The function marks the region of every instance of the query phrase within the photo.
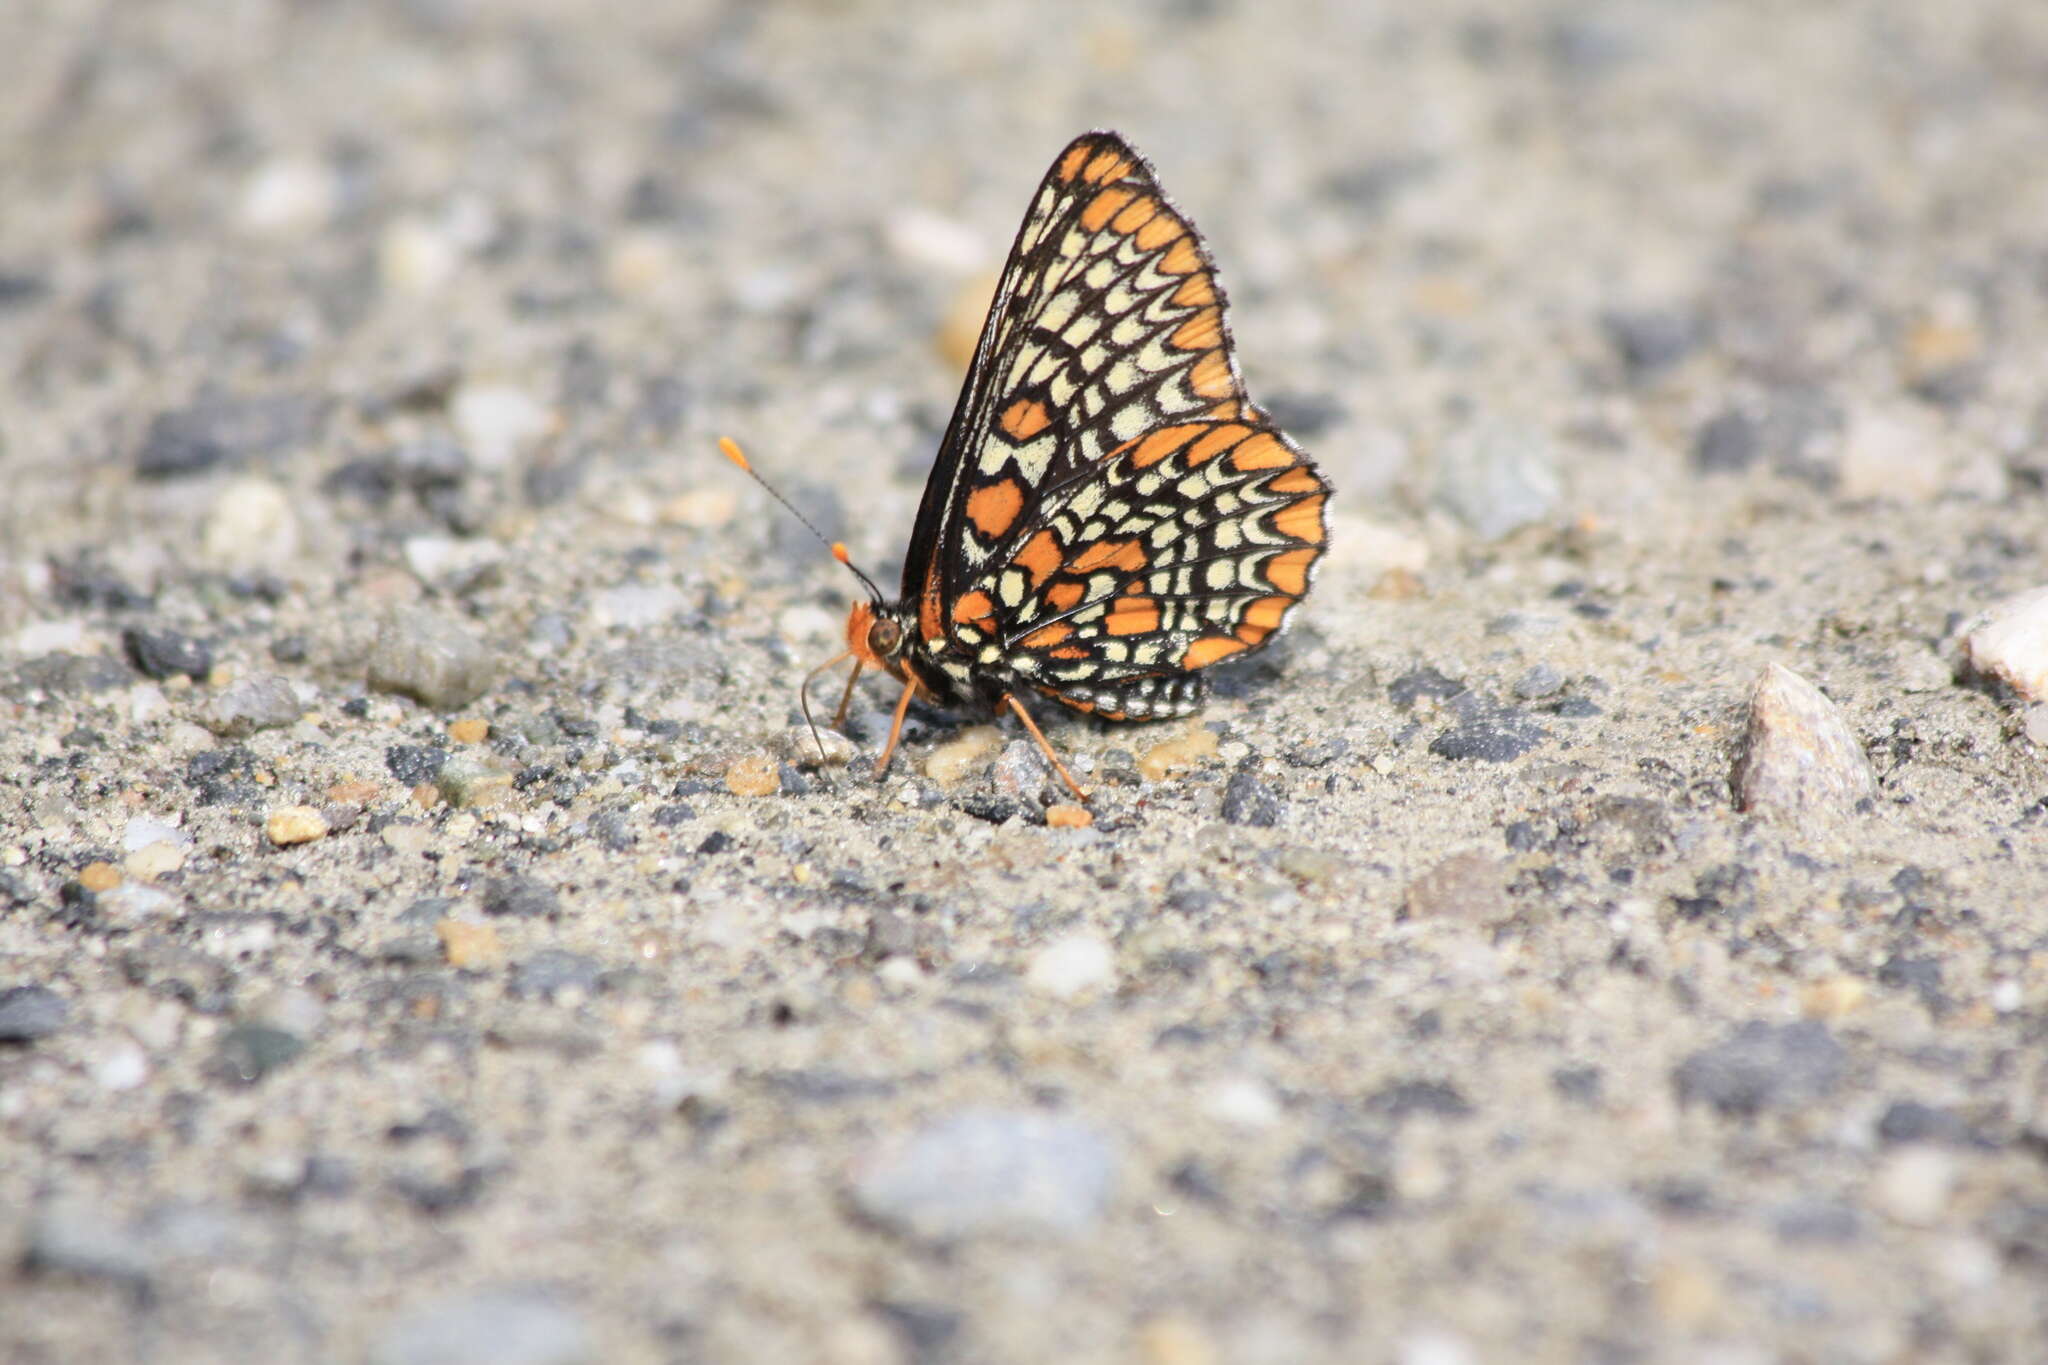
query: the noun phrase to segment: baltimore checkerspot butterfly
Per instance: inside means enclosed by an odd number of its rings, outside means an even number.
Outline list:
[[[845,653],[856,661],[838,710],[840,725],[862,667],[878,667],[904,683],[877,771],[886,770],[913,698],[1015,713],[1077,796],[1085,797],[1023,704],[1035,696],[1108,720],[1182,717],[1199,705],[1207,666],[1264,647],[1305,594],[1325,545],[1328,486],[1310,460],[1244,393],[1225,320],[1225,299],[1202,239],[1160,190],[1151,166],[1117,134],[1098,130],[1073,140],[1044,177],[1013,245],[916,517],[899,598],[890,601],[856,568],[871,597],[849,613]],[[721,441],[725,454],[752,473],[736,444]]]

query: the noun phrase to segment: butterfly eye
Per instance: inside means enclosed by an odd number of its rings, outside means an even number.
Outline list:
[[[870,627],[867,640],[868,647],[877,654],[884,657],[892,655],[901,642],[902,632],[899,626],[893,621],[886,619],[877,619]]]

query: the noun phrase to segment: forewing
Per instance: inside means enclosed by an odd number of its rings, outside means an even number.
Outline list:
[[[904,595],[918,600],[921,632],[927,640],[945,633],[948,605],[1000,560],[1006,547],[1042,517],[1045,490],[1069,485],[1077,472],[1148,430],[1178,418],[1258,416],[1242,392],[1224,319],[1224,297],[1201,239],[1160,191],[1150,166],[1115,133],[1093,132],[1070,143],[1048,172],[1019,231],[923,499],[905,571]]]
[[[1327,540],[1324,510],[1329,488],[1302,450],[1264,421],[1208,420],[1162,425],[1046,490],[1038,522],[952,602],[947,625],[968,648],[996,650],[1005,669],[1072,706],[1117,717],[1176,714],[1198,689],[1179,679],[1214,662],[1262,647],[1305,593]]]

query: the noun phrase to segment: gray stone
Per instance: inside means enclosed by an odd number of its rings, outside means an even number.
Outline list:
[[[68,1019],[69,1006],[63,998],[43,985],[27,985],[0,991],[0,1043],[23,1043],[32,1042],[58,1032]]]
[[[407,608],[392,612],[380,629],[368,662],[367,679],[371,689],[407,696],[436,709],[454,709],[475,700],[492,686],[500,669],[496,655],[457,619],[429,609]]]
[[[1227,783],[1220,804],[1220,816],[1228,824],[1258,827],[1276,827],[1280,821],[1285,808],[1279,796],[1253,769],[1245,768],[1234,773]]]
[[[603,968],[597,960],[587,955],[556,948],[541,949],[513,967],[509,984],[510,994],[523,998],[551,998],[560,991],[573,990],[589,995],[597,989]]]
[[[304,1051],[305,1044],[298,1036],[285,1030],[260,1023],[243,1023],[223,1034],[216,1053],[215,1074],[222,1079],[239,1084],[252,1084],[295,1059]]]
[[[878,1150],[863,1163],[851,1191],[855,1204],[866,1216],[923,1240],[942,1241],[987,1234],[1077,1234],[1096,1222],[1105,1207],[1116,1179],[1118,1156],[1110,1144],[1094,1130],[1074,1120],[1030,1111],[969,1109],[941,1119]]]
[[[371,1344],[367,1357],[372,1365],[573,1365],[598,1358],[592,1333],[582,1317],[550,1291],[540,1287],[506,1286],[451,1294],[419,1304],[399,1314]]]
[[[1783,666],[1773,662],[1758,677],[1750,695],[1746,730],[1737,752],[1730,781],[1739,810],[1792,814],[1847,810],[1876,793],[1876,778],[1868,759],[1837,707],[1811,683]]]
[[[1847,1054],[1822,1023],[1812,1020],[1780,1025],[1752,1020],[1746,1023],[1724,1042],[1691,1054],[1674,1070],[1673,1079],[1678,1098],[1683,1104],[1704,1103],[1731,1117],[1750,1117],[1768,1110],[1794,1110],[1832,1095],[1847,1070]]]
[[[529,918],[556,915],[560,908],[556,893],[544,884],[530,879],[514,878],[496,878],[486,882],[482,897],[482,909],[489,915]]]
[[[202,719],[207,728],[224,738],[239,739],[265,729],[279,728],[294,724],[305,710],[293,685],[285,678],[272,674],[257,674],[243,679],[222,690],[205,708]]]
[[[122,632],[123,649],[135,667],[150,678],[161,680],[180,675],[203,680],[212,669],[213,660],[210,648],[201,641],[174,631],[148,631],[131,626]]]
[[[28,1273],[42,1275],[65,1275],[120,1284],[139,1296],[149,1292],[157,1258],[135,1230],[117,1221],[103,1210],[77,1199],[59,1198],[39,1210],[30,1227],[22,1263]]]

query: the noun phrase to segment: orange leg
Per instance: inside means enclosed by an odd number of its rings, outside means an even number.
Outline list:
[[[1073,792],[1077,799],[1085,803],[1089,796],[1079,785],[1062,762],[1028,712],[1014,694],[1006,694],[1004,702],[1018,717],[1062,779]]]
[[[895,709],[889,734],[883,751],[875,771],[878,778],[887,770],[902,729],[909,705],[919,689],[915,678],[907,679],[904,691]]]

